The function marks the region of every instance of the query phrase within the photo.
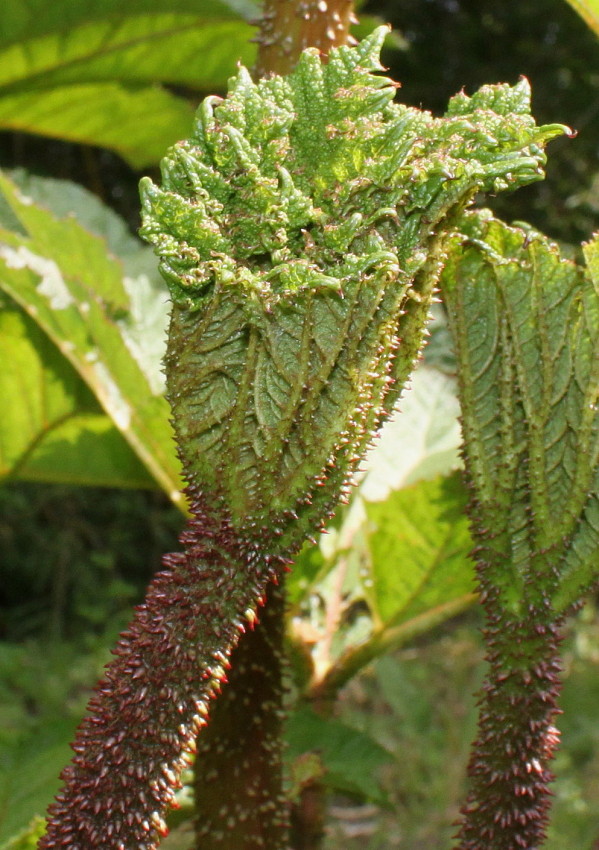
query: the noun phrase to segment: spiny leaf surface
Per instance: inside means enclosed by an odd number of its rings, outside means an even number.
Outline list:
[[[587,247],[591,273],[560,257],[557,246],[538,233],[510,227],[485,215],[466,217],[462,237],[455,237],[455,249],[443,274],[443,286],[449,307],[459,360],[466,464],[474,487],[474,515],[479,534],[493,533],[489,545],[502,561],[489,579],[501,589],[503,601],[517,611],[534,593],[547,595],[559,613],[573,603],[596,579],[599,566],[599,295],[593,265],[597,250],[595,241]]]
[[[175,304],[166,363],[175,428],[187,473],[196,485],[222,491],[236,516],[262,517],[289,507],[302,513],[307,498],[335,501],[354,463],[395,400],[419,350],[441,254],[438,234],[454,211],[466,205],[477,190],[525,183],[541,177],[543,143],[564,129],[557,126],[537,128],[528,112],[528,85],[485,87],[471,99],[459,94],[443,119],[393,103],[395,85],[379,74],[378,51],[387,29],[381,28],[355,48],[334,49],[326,66],[314,51],[306,50],[289,78],[273,77],[254,83],[243,67],[232,81],[226,99],[208,98],[199,109],[192,137],[171,149],[162,163],[163,188],[142,180],[143,236],[154,244]],[[316,497],[314,483],[323,487]]]

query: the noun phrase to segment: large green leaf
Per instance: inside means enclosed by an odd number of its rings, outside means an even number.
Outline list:
[[[379,621],[389,628],[468,596],[474,592],[474,576],[468,554],[472,546],[465,510],[467,499],[459,473],[446,478],[440,477],[394,492],[384,502],[366,503],[369,531],[368,543],[371,561],[371,583],[368,596]]]
[[[0,288],[22,308],[85,382],[112,422],[112,429],[96,418],[83,442],[84,448],[94,432],[110,433],[116,442],[115,427],[160,486],[177,499],[179,491],[178,464],[174,456],[166,402],[163,397],[160,376],[160,350],[151,349],[156,343],[156,327],[135,320],[145,312],[151,319],[164,316],[164,297],[162,289],[153,289],[151,281],[143,275],[135,278],[124,277],[122,264],[107,253],[106,243],[84,229],[72,218],[60,219],[38,206],[5,177],[0,177],[0,193],[5,209],[0,213]],[[61,433],[39,459],[40,464],[50,470],[60,461]],[[70,422],[62,439],[71,440],[77,423]],[[22,379],[31,391],[32,378],[26,374]],[[115,455],[110,463],[118,463],[122,453]]]
[[[575,9],[591,29],[599,36],[599,0],[567,0],[571,6]]]
[[[29,88],[24,91],[0,91],[0,129],[49,136],[113,149],[133,166],[140,168],[158,160],[165,146],[188,132],[193,112],[186,102],[157,87],[123,86],[118,83],[109,82],[60,86],[50,89]]]
[[[74,0],[60,0],[52,4],[12,0],[0,9],[0,128],[53,136],[112,148],[138,167],[157,161],[168,145],[188,134],[193,112],[191,102],[155,85],[162,81],[201,90],[223,88],[239,60],[251,66],[256,48],[250,42],[254,30],[233,9],[236,5],[247,17],[255,7],[250,2],[227,3],[216,0],[197,0],[185,4],[153,0],[123,4],[113,0],[101,0],[84,4]]]
[[[70,0],[57,0],[51,5],[45,0],[11,0],[0,7],[0,44],[8,44],[47,34],[59,23],[66,33],[87,22],[112,18],[117,24],[124,16],[170,12],[193,14],[206,20],[233,19],[239,17],[249,20],[256,18],[259,11],[259,3],[254,0],[161,0],[128,0],[125,8],[121,0],[87,0],[86,4]]]
[[[7,476],[30,480],[125,487],[132,486],[156,486],[150,474],[133,452],[77,373],[37,324],[15,303],[4,298],[0,311],[0,362],[11,366],[0,370],[0,397],[3,401],[4,411],[0,423],[0,478]]]
[[[74,723],[70,720],[58,720],[37,730],[33,736],[0,740],[0,847],[4,847],[17,834],[36,816],[42,816],[60,785],[58,776],[70,752],[69,743],[74,731]]]

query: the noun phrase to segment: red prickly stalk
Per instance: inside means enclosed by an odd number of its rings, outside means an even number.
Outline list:
[[[557,716],[561,666],[559,653],[561,620],[540,625],[547,620],[547,612],[531,607],[526,618],[510,620],[497,611],[497,597],[490,593],[485,603],[487,622],[485,631],[489,669],[481,695],[477,737],[468,768],[471,784],[469,796],[462,810],[463,820],[459,836],[459,850],[525,850],[541,847],[544,839],[550,805],[550,784],[553,778],[549,765],[559,741],[559,734],[554,724]]]
[[[229,681],[212,710],[208,730],[198,736],[195,778],[196,822],[196,845],[204,850],[262,850],[266,847],[285,847],[288,828],[288,802],[283,793],[282,761],[283,721],[282,681],[284,670],[283,640],[284,636],[284,595],[281,588],[271,584],[266,602],[255,628],[245,635],[232,654]]]
[[[66,785],[50,808],[47,832],[39,844],[40,850],[63,848],[86,850],[93,847],[121,850],[154,848],[165,833],[164,812],[173,802],[182,768],[191,760],[198,731],[207,723],[211,699],[219,692],[227,673],[229,649],[235,645],[253,611],[257,594],[264,593],[269,581],[284,568],[286,558],[267,556],[257,542],[236,529],[222,513],[215,513],[200,494],[189,488],[192,517],[181,537],[186,552],[167,555],[163,558],[164,571],[157,574],[127,631],[123,633],[114,651],[115,657],[89,704],[89,713],[79,728],[73,748],[76,756],[61,776]],[[234,571],[238,581],[230,581]]]
[[[480,702],[479,730],[470,761],[471,791],[462,813],[458,850],[537,850],[544,842],[550,804],[551,762],[559,739],[554,723],[560,687],[560,643],[564,620],[597,581],[597,555],[599,551],[599,355],[598,242],[586,247],[588,270],[561,257],[557,246],[538,233],[508,226],[483,211],[464,215],[442,282],[458,359],[466,472],[472,493],[470,508],[481,600],[485,609],[488,671]]]

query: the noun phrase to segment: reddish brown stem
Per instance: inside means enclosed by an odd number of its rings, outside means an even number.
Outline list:
[[[229,680],[214,707],[206,734],[198,737],[195,786],[196,814],[196,838],[198,850],[263,850],[267,848],[283,848],[287,846],[288,808],[282,787],[282,727],[283,711],[282,696],[284,617],[284,595],[280,586],[270,585],[267,603],[254,630],[245,636],[232,655]]]
[[[463,810],[458,849],[464,850],[537,850],[543,844],[550,803],[550,786],[553,776],[549,768],[559,737],[554,725],[560,688],[560,624],[550,617],[549,611],[531,607],[524,619],[512,619],[498,612],[497,601],[487,600],[488,626],[486,630],[489,670],[481,697],[478,735],[470,761],[471,791]]]
[[[65,785],[49,812],[48,830],[39,845],[41,849],[60,848],[71,850],[149,850],[156,847],[165,831],[163,816],[173,800],[179,774],[194,746],[196,732],[206,723],[209,699],[219,692],[226,675],[229,654],[245,627],[254,620],[251,611],[271,580],[283,571],[284,559],[266,554],[258,542],[237,529],[223,512],[206,503],[199,494],[190,492],[193,518],[181,538],[186,552],[167,556],[162,560],[166,569],[155,577],[128,630],[121,636],[103,681],[99,685],[73,745],[76,755],[62,775]]]
[[[269,73],[286,74],[294,67],[302,50],[308,47],[318,48],[325,57],[332,48],[350,42],[349,30],[351,23],[355,21],[353,10],[353,0],[265,0],[258,39],[259,49],[256,67],[256,76],[262,76]]]
[[[307,787],[303,788],[298,803],[292,808],[291,826],[292,846],[294,850],[320,850],[325,833],[326,808],[326,792],[323,784],[317,781],[313,781]]]
[[[198,752],[195,771],[196,845],[199,850],[279,850],[287,846],[289,811],[282,784],[282,757],[284,596],[280,588],[270,585],[267,602],[255,631],[245,636],[231,657],[231,671],[228,684],[213,711],[210,725],[197,740]],[[304,47],[317,46],[324,55],[333,46],[346,42],[353,6],[352,0],[334,0],[328,3],[266,0],[259,39],[260,46],[255,75],[260,76],[272,72],[283,74],[291,70]],[[299,823],[299,832],[305,834],[307,825]],[[322,793],[317,793],[322,808]],[[305,846],[298,837],[298,847]]]

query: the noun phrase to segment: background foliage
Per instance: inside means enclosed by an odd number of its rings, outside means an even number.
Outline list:
[[[55,791],[58,772],[68,757],[68,741],[110,648],[165,550],[173,549],[182,519],[176,461],[170,448],[166,409],[160,394],[160,338],[168,307],[151,253],[136,240],[138,168],[151,171],[168,144],[186,134],[194,107],[203,94],[223,89],[238,60],[253,63],[250,21],[258,12],[251,0],[135,0],[126,7],[109,0],[90,3],[7,0],[0,12],[0,164],[10,175],[0,184],[0,354],[3,415],[0,427],[0,552],[0,848],[34,846],[26,831]],[[470,546],[459,479],[459,433],[452,361],[442,314],[438,310],[424,361],[396,419],[379,439],[350,505],[340,511],[328,534],[302,555],[290,581],[290,642],[295,692],[333,696],[346,682],[334,721],[299,708],[289,728],[291,773],[296,793],[309,778],[321,777],[334,794],[327,847],[417,848],[449,846],[476,714],[470,696],[481,676],[471,573],[465,554]],[[599,209],[599,47],[595,36],[563,0],[531,0],[502,6],[487,0],[372,0],[361,11],[391,21],[398,31],[384,58],[408,103],[439,111],[456,90],[529,76],[538,123],[562,121],[578,130],[578,138],[552,144],[547,179],[508,198],[486,199],[505,219],[526,219],[561,241],[577,243],[597,228]],[[592,601],[578,618],[566,649],[564,743],[558,761],[557,801],[549,846],[591,848],[599,836],[599,751],[595,719],[599,683],[599,623]],[[165,847],[185,847],[185,804],[174,830]],[[51,310],[52,298],[67,301],[66,310]],[[31,254],[55,265],[40,269]],[[358,679],[353,673],[378,658]]]

